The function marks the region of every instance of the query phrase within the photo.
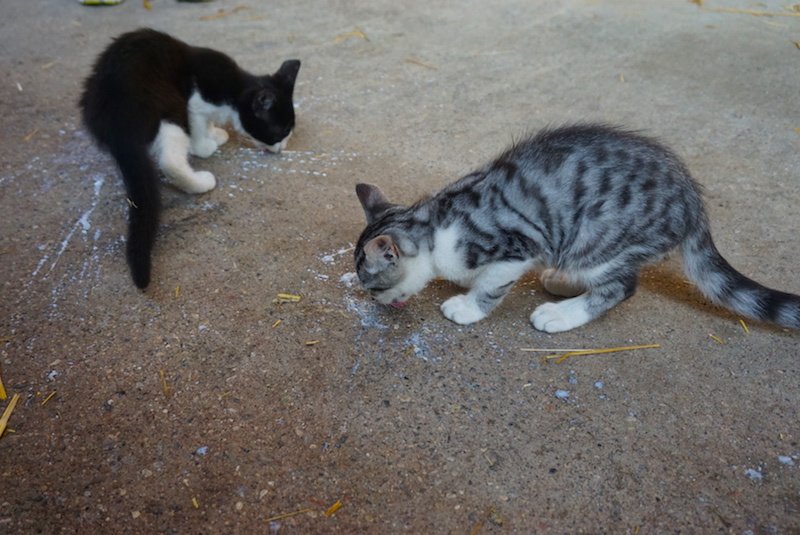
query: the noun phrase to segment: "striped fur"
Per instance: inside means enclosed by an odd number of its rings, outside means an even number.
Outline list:
[[[443,315],[461,325],[479,321],[498,305],[520,276],[532,269],[543,270],[542,283],[551,294],[569,297],[562,301],[540,305],[530,317],[535,328],[549,332],[567,331],[590,321],[634,294],[642,265],[658,260],[676,247],[682,250],[686,274],[708,298],[748,318],[771,321],[787,327],[800,328],[800,297],[768,289],[737,272],[718,252],[712,240],[699,188],[680,159],[666,147],[639,134],[603,125],[576,125],[543,131],[511,147],[494,161],[408,208],[390,203],[377,187],[359,183],[356,190],[368,221],[355,249],[355,265],[361,283],[381,303],[399,306],[437,276],[470,288],[466,294],[454,296],[442,304]]]

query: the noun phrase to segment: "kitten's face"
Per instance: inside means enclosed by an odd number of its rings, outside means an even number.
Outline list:
[[[403,208],[389,203],[377,187],[359,183],[356,190],[365,212],[368,224],[358,240],[354,254],[357,274],[362,285],[378,302],[398,308],[402,307],[407,299],[422,290],[428,281],[418,276],[420,272],[413,266],[418,257],[416,247],[396,229],[392,229],[392,216]]]
[[[403,306],[406,300],[411,294],[406,287],[407,278],[404,263],[399,251],[390,235],[380,235],[368,240],[361,239],[355,253],[357,275],[362,285],[380,303],[397,307]]]
[[[258,83],[246,90],[240,98],[238,105],[239,116],[243,129],[257,141],[265,145],[267,149],[273,152],[279,152],[284,149],[295,125],[295,117],[292,97],[294,85],[300,66],[300,60],[287,60],[274,75],[259,78]]]

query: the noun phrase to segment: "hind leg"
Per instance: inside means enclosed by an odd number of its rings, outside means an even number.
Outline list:
[[[173,185],[188,193],[203,193],[209,191],[215,187],[216,181],[212,173],[204,171],[196,171],[192,169],[188,162],[190,143],[189,137],[179,126],[166,122],[162,122],[157,136],[152,145],[152,151],[159,166]]]
[[[597,278],[589,283],[589,289],[581,295],[555,303],[545,303],[536,308],[530,318],[531,322],[536,329],[551,333],[567,331],[585,324],[601,315],[634,294],[638,280],[638,269],[616,271]]]
[[[586,287],[576,281],[565,272],[550,268],[543,271],[540,276],[540,281],[547,292],[553,295],[567,297],[574,297],[586,292]]]

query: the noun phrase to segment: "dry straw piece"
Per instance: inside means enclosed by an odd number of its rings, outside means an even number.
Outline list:
[[[42,401],[41,405],[43,406],[49,402],[56,394],[56,391],[53,391]]]
[[[522,348],[521,351],[530,352],[551,352],[552,354],[546,355],[542,358],[547,361],[554,360],[558,364],[569,358],[576,356],[583,356],[603,354],[644,349],[648,349],[661,348],[660,344],[646,344],[644,345],[624,346],[608,348],[592,349],[546,349]]]
[[[717,343],[721,345],[725,345],[725,341],[721,338],[713,334],[709,333],[709,337]]]
[[[164,395],[168,398],[170,397],[170,389],[167,383],[166,378],[165,370],[164,369],[160,369],[159,371],[160,379],[161,384]]]
[[[336,513],[343,505],[341,501],[342,500],[337,500],[334,504],[329,507],[324,513],[325,517],[330,517]]]
[[[20,396],[19,394],[14,394],[11,400],[7,406],[3,414],[0,418],[0,437],[1,439],[5,430],[10,417],[17,403]]]
[[[746,334],[750,334],[750,331],[748,326],[743,319],[739,319],[739,322]]]
[[[300,510],[287,513],[280,514],[266,519],[266,522],[269,522],[279,520],[306,513],[314,511],[310,508],[306,508]]]

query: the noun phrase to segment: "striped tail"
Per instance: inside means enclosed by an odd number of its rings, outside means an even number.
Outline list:
[[[111,151],[119,166],[127,192],[129,208],[129,228],[127,244],[127,259],[133,281],[138,288],[143,289],[149,285],[151,273],[151,255],[158,227],[160,210],[160,200],[158,188],[158,175],[146,148],[130,145],[124,148]]]
[[[712,239],[706,218],[702,217],[681,245],[685,273],[707,298],[741,315],[754,320],[769,321],[785,327],[800,329],[800,296],[771,289],[764,286],[748,278],[734,269],[719,253]]]

